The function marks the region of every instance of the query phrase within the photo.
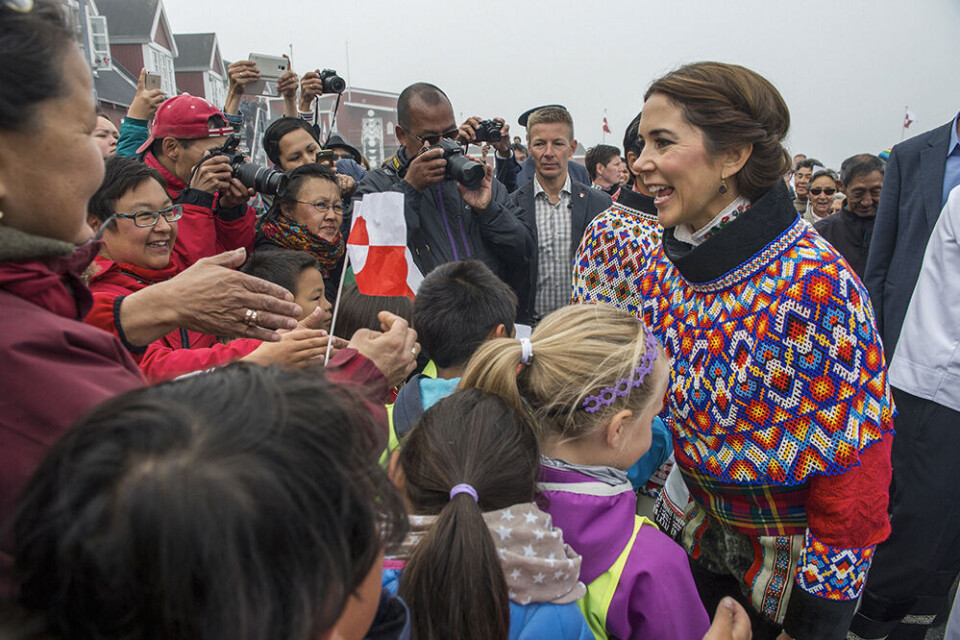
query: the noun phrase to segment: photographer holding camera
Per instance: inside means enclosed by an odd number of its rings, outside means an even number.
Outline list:
[[[245,248],[249,253],[253,247],[255,212],[247,203],[255,193],[234,176],[234,168],[229,157],[222,155],[208,157],[211,151],[218,151],[234,132],[220,111],[201,98],[185,94],[166,100],[156,112],[151,135],[137,151],[147,165],[159,171],[165,179],[167,192],[176,204],[183,205],[184,210],[172,258],[181,270],[202,258],[237,248]]]
[[[389,160],[383,168],[371,170],[361,181],[353,198],[354,205],[369,193],[396,191],[404,194],[408,246],[420,271],[425,274],[440,264],[470,258],[480,259],[502,278],[509,272],[526,271],[535,246],[532,230],[522,224],[518,216],[520,208],[510,204],[506,190],[493,176],[492,169],[466,157],[462,148],[455,140],[470,142],[477,139],[473,118],[458,129],[450,101],[442,90],[432,84],[416,83],[403,90],[398,99],[396,135],[402,146],[395,157]]]

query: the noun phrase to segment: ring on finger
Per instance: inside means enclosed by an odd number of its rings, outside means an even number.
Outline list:
[[[243,322],[248,326],[252,327],[257,325],[258,317],[258,311],[251,309],[247,309],[244,317]]]

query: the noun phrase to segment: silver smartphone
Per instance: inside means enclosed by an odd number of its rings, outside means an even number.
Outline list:
[[[282,74],[288,70],[289,64],[288,58],[252,53],[247,57],[256,64],[260,73],[260,80],[246,85],[244,93],[251,95],[278,96],[277,82]]]
[[[161,89],[162,79],[160,75],[147,72],[145,75],[144,86],[146,90],[157,90]]]

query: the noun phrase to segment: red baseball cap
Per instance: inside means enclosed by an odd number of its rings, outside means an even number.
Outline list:
[[[229,125],[221,127],[209,123],[211,117],[218,116],[222,122],[227,122],[223,113],[204,99],[187,94],[181,94],[163,102],[154,117],[153,125],[150,137],[137,150],[138,154],[146,152],[155,140],[170,137],[182,139],[196,139],[226,136],[234,133],[234,129]]]

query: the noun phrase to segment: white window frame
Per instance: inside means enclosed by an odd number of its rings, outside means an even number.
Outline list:
[[[88,23],[91,45],[92,66],[94,70],[106,70],[112,68],[112,61],[107,20],[106,16],[94,16],[92,15],[88,17]]]

